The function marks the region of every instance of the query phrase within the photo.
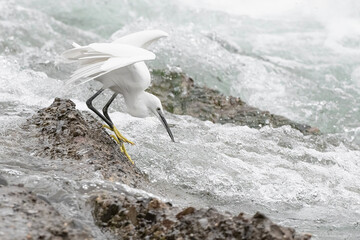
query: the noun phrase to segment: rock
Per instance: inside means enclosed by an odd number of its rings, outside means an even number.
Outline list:
[[[35,155],[57,159],[82,162],[94,166],[94,171],[98,170],[103,174],[104,178],[115,181],[119,181],[132,186],[135,186],[143,180],[143,176],[139,170],[133,165],[129,161],[120,150],[119,147],[112,139],[102,126],[103,125],[87,112],[80,113],[80,111],[76,110],[75,105],[72,101],[63,99],[56,98],[52,104],[48,107],[40,110],[21,127],[26,131],[31,133],[33,137],[38,139],[38,143],[34,150]]]
[[[229,213],[220,213],[214,209],[197,209],[193,207],[182,209],[154,198],[143,198],[128,192],[115,193],[104,190],[93,194],[89,201],[92,208],[94,220],[101,230],[111,234],[116,239],[289,239],[305,240],[310,239],[310,235],[297,235],[294,229],[280,226],[274,223],[262,214],[258,213],[251,217],[244,214],[234,216]],[[56,98],[50,107],[40,110],[21,127],[27,135],[22,138],[31,137],[38,142],[32,151],[36,155],[61,161],[72,161],[75,169],[86,164],[95,168],[103,174],[104,178],[111,180],[119,181],[132,186],[138,186],[143,183],[144,177],[138,169],[130,163],[98,121],[86,112],[82,113],[75,109],[75,104],[69,100]],[[11,236],[11,239],[91,239],[84,229],[77,228],[75,224],[61,217],[44,196],[32,194],[21,186],[6,186],[6,181],[1,184],[0,177],[0,215],[3,223],[0,227],[0,239],[10,239],[2,236]],[[222,106],[224,99],[217,99],[218,105]],[[243,104],[239,99],[232,104]],[[193,87],[201,92],[205,89]],[[211,105],[204,105],[203,110]],[[205,95],[204,101],[209,101]],[[188,108],[195,112],[195,108]],[[191,97],[184,94],[185,98]]]
[[[93,237],[87,233],[89,231],[80,227],[73,222],[65,219],[48,203],[22,187],[14,186],[2,186],[0,189],[0,239],[4,240],[17,239],[55,239],[59,240],[66,239],[93,239]]]
[[[228,239],[268,239],[307,240],[312,236],[308,234],[302,235],[296,234],[294,229],[280,226],[274,223],[261,213],[257,213],[253,216],[246,216],[242,213],[237,216],[233,216],[229,214],[222,214],[214,209],[197,209],[189,207],[182,210],[153,198],[135,199],[120,194],[108,193],[103,193],[92,197],[91,204],[93,207],[93,215],[97,224],[105,231],[109,231],[113,233],[115,238],[122,239]]]
[[[0,187],[3,186],[7,186],[8,184],[8,183],[5,178],[0,175]]]
[[[187,215],[191,214],[195,212],[195,208],[191,207],[189,207],[185,209],[176,215],[176,218],[179,219],[180,219]]]
[[[250,106],[237,97],[227,96],[222,95],[219,91],[205,87],[201,87],[195,84],[193,79],[182,73],[171,72],[167,72],[159,70],[153,70],[152,74],[153,78],[153,83],[149,91],[159,97],[162,102],[164,109],[169,112],[182,115],[189,115],[204,120],[209,120],[215,123],[222,123],[220,124],[231,123],[247,126],[258,129],[267,125],[274,127],[274,128],[289,125],[294,128],[305,134],[317,134],[320,132],[317,128],[294,122],[282,116],[272,114],[267,111],[263,111]]]

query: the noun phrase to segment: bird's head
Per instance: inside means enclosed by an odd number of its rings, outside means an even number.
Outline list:
[[[167,131],[172,141],[175,142],[173,135],[164,116],[164,114],[161,102],[159,98],[152,94],[148,93],[147,96],[147,104],[146,104],[149,111],[150,112],[154,114],[161,122]]]

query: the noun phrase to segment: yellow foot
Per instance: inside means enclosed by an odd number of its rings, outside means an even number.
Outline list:
[[[127,152],[125,148],[125,146],[123,142],[120,148],[120,149],[125,155],[132,164],[134,164],[134,162],[131,158],[129,154]]]
[[[129,154],[127,152],[125,147],[124,142],[123,143],[121,138],[120,140],[117,136],[113,135],[109,135],[120,145],[120,149],[123,154],[124,152],[124,154],[133,165],[134,163],[134,162],[131,158]],[[103,126],[111,130],[108,126],[105,125]]]
[[[131,141],[127,139],[117,130],[115,126],[114,125],[113,129],[111,128],[107,125],[103,125],[103,127],[108,129],[114,132],[117,138],[123,142],[129,143],[133,145],[135,144]]]

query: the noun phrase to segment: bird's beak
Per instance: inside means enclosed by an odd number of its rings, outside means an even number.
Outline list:
[[[157,111],[159,118],[163,125],[166,129],[172,141],[175,142],[173,135],[164,116],[161,110],[157,110]]]

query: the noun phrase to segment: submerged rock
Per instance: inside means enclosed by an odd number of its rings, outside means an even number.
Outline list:
[[[274,223],[261,213],[257,213],[253,216],[247,216],[241,212],[238,216],[233,216],[229,214],[222,214],[214,209],[196,209],[192,207],[181,209],[177,207],[173,207],[170,203],[165,203],[153,198],[148,198],[138,199],[131,197],[118,194],[100,194],[93,197],[92,202],[94,209],[93,215],[97,224],[105,231],[110,231],[119,239],[245,239],[269,239],[306,240],[311,238],[309,234],[302,235],[296,234],[294,229],[280,226]]]
[[[120,150],[119,147],[112,139],[102,126],[100,122],[86,112],[81,113],[75,108],[75,104],[69,100],[56,98],[49,107],[42,109],[25,123],[22,127],[32,134],[32,137],[38,138],[38,144],[33,150],[36,155],[56,159],[65,159],[83,161],[94,166],[94,170],[100,170],[104,178],[125,183],[134,187],[143,180],[143,176],[139,170],[133,165],[129,161]]]
[[[72,239],[94,239],[87,232],[87,231],[74,222],[65,219],[46,201],[40,197],[20,186],[0,186],[0,194],[1,198],[0,205],[0,239],[4,240],[21,239],[55,239],[59,240]]]
[[[182,73],[170,72],[166,72],[158,70],[154,70],[152,74],[154,78],[153,83],[149,91],[156,95],[161,99],[164,109],[171,113],[183,115],[189,115],[204,120],[209,120],[215,123],[232,123],[258,129],[267,125],[274,127],[274,128],[289,125],[294,128],[305,134],[310,134],[319,133],[319,129],[310,126],[305,124],[300,124],[278,115],[272,114],[267,111],[263,111],[257,108],[250,106],[237,97],[227,96],[222,95],[219,91],[205,87],[201,87],[195,84],[193,79]]]
[[[7,186],[8,184],[8,183],[5,178],[0,175],[0,186],[3,185],[3,186]]]

